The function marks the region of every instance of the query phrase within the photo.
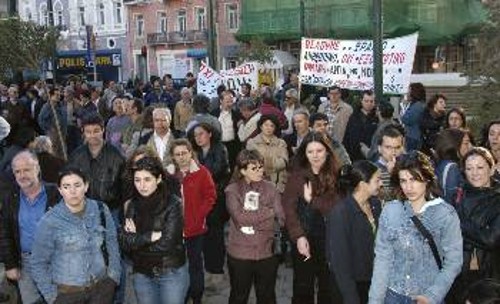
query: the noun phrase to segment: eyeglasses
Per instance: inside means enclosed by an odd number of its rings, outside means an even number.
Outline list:
[[[188,155],[190,152],[188,151],[181,151],[183,152],[174,153],[175,158],[176,157],[180,157]]]

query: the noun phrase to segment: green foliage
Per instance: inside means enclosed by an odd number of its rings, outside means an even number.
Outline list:
[[[500,45],[500,1],[490,0],[482,1],[489,9],[490,17],[488,22],[483,27],[479,35],[472,39],[477,39],[478,51],[480,54],[478,63],[468,69],[467,74],[471,79],[470,83],[464,92],[469,95],[474,107],[476,107],[473,112],[478,114],[472,120],[470,124],[471,128],[477,133],[485,124],[494,119],[500,118],[500,52],[497,50]]]
[[[238,55],[239,59],[243,62],[248,61],[255,61],[263,64],[267,63],[271,63],[273,59],[273,54],[270,48],[263,39],[259,38],[254,38],[244,46],[240,50]]]
[[[0,22],[0,51],[0,79],[8,77],[25,69],[39,71],[42,63],[46,59],[54,55],[56,51],[56,45],[59,35],[58,28],[42,26],[31,22],[26,22],[17,18],[1,19]]]

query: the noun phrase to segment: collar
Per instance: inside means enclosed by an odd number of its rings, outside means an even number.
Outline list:
[[[190,165],[188,173],[192,173],[196,172],[200,170],[200,167],[197,162],[193,159],[192,159],[190,163]],[[167,173],[174,175],[181,171],[173,164],[168,164],[166,168]]]

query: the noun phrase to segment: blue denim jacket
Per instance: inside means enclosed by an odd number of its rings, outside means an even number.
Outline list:
[[[118,284],[120,277],[120,256],[115,225],[108,209],[104,204],[106,224],[106,231],[101,224],[100,212],[97,202],[87,198],[84,213],[82,218],[72,213],[62,200],[44,215],[39,224],[33,245],[32,260],[32,275],[37,286],[47,302],[52,303],[57,295],[57,285],[62,284],[76,286],[85,286],[107,275]],[[105,234],[106,244],[109,260],[108,268],[106,268],[101,248]]]
[[[429,230],[433,237],[443,262],[443,268],[439,270],[429,245],[410,219],[414,214],[411,204],[407,201],[403,202],[397,200],[389,202],[383,209],[379,222],[379,229],[376,237],[374,269],[369,295],[369,304],[383,303],[386,292],[388,288],[398,293],[412,297],[422,295],[428,298],[431,303],[441,303],[461,268],[463,260],[462,245],[462,237],[460,227],[460,222],[455,209],[439,197],[426,203],[422,208],[419,218],[425,227]]]

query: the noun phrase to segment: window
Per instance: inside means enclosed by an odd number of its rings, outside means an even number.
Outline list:
[[[86,25],[85,18],[85,8],[82,4],[78,9],[78,16],[79,26],[84,26]]]
[[[197,30],[201,31],[206,29],[206,12],[205,8],[201,7],[197,7],[196,9],[195,7],[196,22]]]
[[[238,21],[238,8],[237,4],[228,4],[226,7],[226,24],[228,29],[233,30],[237,30],[239,26]]]
[[[98,25],[102,26],[105,25],[105,7],[103,3],[100,3],[98,6]]]
[[[139,37],[143,37],[144,35],[144,20],[143,15],[137,15],[136,18],[136,35]]]
[[[40,8],[40,24],[43,25],[48,25],[49,23],[49,17],[46,5],[42,5]]]
[[[54,6],[54,19],[55,25],[61,26],[64,25],[63,12],[63,8],[61,2],[56,2],[56,3]]]
[[[167,31],[167,14],[164,12],[158,12],[157,23],[157,32],[160,33],[166,33]]]
[[[114,7],[114,18],[115,24],[122,24],[122,3],[120,2],[115,2],[113,3]]]
[[[177,20],[177,30],[180,32],[186,32],[186,26],[187,28],[186,21],[186,11],[184,10],[180,10],[178,11]]]

